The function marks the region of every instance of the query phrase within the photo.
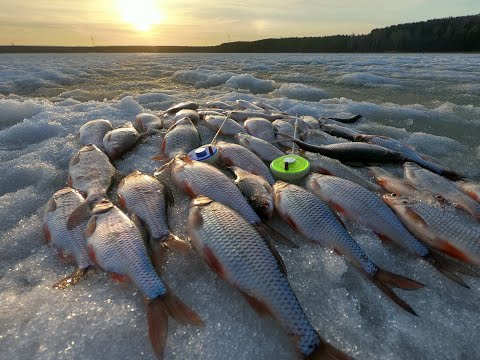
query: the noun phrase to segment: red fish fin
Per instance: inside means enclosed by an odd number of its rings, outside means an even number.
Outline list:
[[[183,182],[182,187],[184,191],[189,197],[194,198],[197,196],[197,195],[192,188],[187,182]]]
[[[460,276],[459,276],[454,272],[468,273],[473,271],[459,264],[457,264],[452,260],[445,257],[439,253],[435,253],[431,252],[424,258],[441,273],[448,278],[461,286],[466,288],[470,288],[463,280]],[[477,273],[478,277],[480,274]]]
[[[45,244],[47,244],[51,242],[52,238],[51,233],[49,229],[47,224],[44,224],[43,227],[44,239]]]
[[[168,288],[166,295],[162,297],[164,303],[168,313],[171,316],[180,323],[185,324],[189,324],[198,326],[202,326],[204,325],[203,321],[199,315],[185,304],[176,296]]]
[[[406,215],[409,219],[413,221],[418,225],[422,227],[428,227],[428,223],[427,222],[421,215],[416,212],[411,208],[410,207],[406,207],[405,209]]]
[[[125,199],[124,198],[124,197],[119,194],[118,195],[119,204],[122,209],[126,209],[127,208]]]
[[[87,221],[90,218],[91,214],[90,206],[89,206],[88,202],[84,202],[75,209],[70,215],[67,221],[67,230],[71,230],[80,224]]]
[[[170,233],[167,238],[163,243],[163,246],[173,251],[185,254],[190,252],[192,248],[189,242],[178,237]]]
[[[57,206],[56,200],[53,196],[47,203],[46,207],[45,208],[45,212],[52,212],[56,210]]]
[[[253,225],[256,229],[263,237],[269,241],[277,241],[277,242],[290,247],[294,248],[298,248],[298,245],[294,242],[273,228],[269,225],[263,222],[259,223],[257,223]]]
[[[116,273],[112,272],[111,271],[110,275],[112,279],[116,282],[121,283],[130,283],[131,281],[131,279],[126,275]]]
[[[165,304],[161,298],[157,298],[150,301],[145,299],[146,308],[146,312],[148,327],[149,338],[154,352],[157,359],[163,359],[163,354],[166,343],[168,330],[168,313]]]
[[[267,304],[266,304],[260,300],[242,291],[240,291],[242,295],[255,312],[262,317],[268,317],[266,316],[274,317],[272,312],[269,308]]]
[[[57,255],[61,262],[66,264],[74,262],[74,260],[75,260],[73,256],[64,252],[63,250],[59,249],[58,250]]]
[[[96,227],[96,216],[93,216],[89,221],[87,224],[85,231],[85,233],[87,237],[91,237],[95,231]]]
[[[165,162],[170,160],[167,155],[163,154],[158,154],[160,155],[156,155],[151,158],[151,160],[153,160]]]
[[[317,172],[324,175],[333,175],[330,171],[324,168],[323,168],[319,167],[321,168],[317,168],[316,167],[315,172]]]
[[[443,252],[452,257],[468,263],[469,261],[470,263],[470,257],[461,250],[456,247],[449,242],[445,240],[437,240],[438,244],[440,244],[436,247],[438,248]]]
[[[378,232],[374,231],[375,235],[384,243],[391,243],[393,242],[391,238],[386,235],[383,234]]]
[[[321,339],[321,343],[312,353],[305,357],[306,360],[354,360],[353,358],[326,342],[325,340]]]
[[[72,176],[68,176],[67,181],[67,185],[68,187],[72,187],[73,183],[73,181],[71,177]]]
[[[207,247],[203,247],[203,254],[206,261],[210,268],[218,275],[223,279],[227,278],[226,277],[226,272],[223,266],[219,260],[217,258],[211,249]]]
[[[468,196],[470,196],[470,197],[478,202],[480,202],[480,196],[476,193],[473,191],[469,189],[468,189],[465,191]]]
[[[399,288],[403,289],[410,290],[418,289],[424,287],[424,285],[413,280],[407,278],[387,271],[379,268],[377,272],[372,276],[370,276],[371,281],[386,295],[393,301],[402,308],[408,312],[416,316],[417,315],[410,305],[400,298],[393,292],[392,288]]]
[[[53,288],[58,289],[65,289],[76,284],[81,280],[87,276],[88,276],[91,271],[94,267],[88,267],[83,269],[79,269],[72,274],[61,280],[55,284],[54,283]]]
[[[332,209],[336,212],[341,214],[345,214],[345,211],[343,207],[336,203],[332,201],[329,201],[329,204]]]

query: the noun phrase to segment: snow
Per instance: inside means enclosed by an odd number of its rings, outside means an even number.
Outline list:
[[[388,135],[406,143],[480,182],[480,102],[476,83],[480,77],[480,55],[364,55],[328,54],[316,55],[88,54],[60,55],[0,55],[0,119],[0,359],[112,359],[152,359],[142,298],[133,285],[118,285],[99,270],[70,290],[60,291],[50,288],[56,281],[74,271],[74,266],[60,262],[52,248],[43,244],[42,225],[43,208],[52,194],[66,183],[69,159],[80,146],[76,137],[77,129],[87,121],[99,118],[110,120],[114,126],[134,120],[136,113],[161,111],[179,101],[196,100],[202,105],[211,100],[233,102],[238,99],[264,102],[293,115],[330,116],[365,115],[354,127],[366,133]],[[461,288],[441,275],[426,263],[392,247],[385,246],[368,230],[356,224],[347,223],[355,238],[378,265],[425,283],[426,288],[415,291],[396,291],[420,316],[414,317],[398,308],[342,258],[295,235],[286,225],[274,218],[274,225],[297,241],[300,249],[277,246],[287,265],[290,283],[311,322],[326,340],[359,359],[475,359],[480,350],[478,324],[480,320],[480,279],[464,276],[472,290]],[[202,316],[206,324],[204,328],[180,325],[170,320],[166,359],[295,359],[292,342],[275,321],[257,316],[237,291],[213,274],[195,253],[184,256],[170,253],[163,277],[177,295]],[[162,165],[150,159],[159,151],[161,137],[149,137],[115,164],[124,175],[135,169],[151,173]],[[170,220],[173,233],[186,237],[187,196],[174,189],[175,203]],[[213,133],[200,125],[201,136],[207,140]],[[354,87],[350,81],[338,82],[341,77],[359,82]],[[383,88],[363,84],[368,84],[389,85]]]

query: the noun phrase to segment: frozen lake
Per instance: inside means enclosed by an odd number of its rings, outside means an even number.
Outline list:
[[[51,285],[74,270],[74,266],[60,262],[52,248],[43,245],[42,222],[44,206],[51,195],[66,183],[69,159],[80,146],[75,136],[78,128],[88,120],[104,118],[116,125],[133,120],[138,113],[162,110],[180,101],[193,100],[203,104],[211,100],[233,102],[238,99],[263,101],[293,115],[330,116],[340,117],[361,114],[365,117],[353,127],[366,133],[386,135],[407,143],[476,181],[480,180],[480,55],[450,54],[320,54],[310,55],[274,54],[71,54],[0,55],[0,246],[0,359],[153,359],[146,331],[146,321],[141,294],[132,286],[115,284],[107,275],[97,272],[73,288],[65,291],[52,290]],[[426,288],[412,292],[395,291],[419,313],[418,319],[399,309],[342,258],[297,236],[300,249],[278,248],[285,260],[291,285],[311,322],[328,341],[358,359],[477,359],[480,353],[480,279],[464,277],[471,289],[462,288],[442,276],[426,263],[395,248],[383,246],[373,233],[357,224],[350,224],[353,235],[373,260],[383,267],[426,284]],[[258,317],[238,293],[211,272],[195,253],[187,256],[170,254],[164,277],[175,293],[203,317],[207,327],[197,328],[170,322],[166,359],[295,359],[294,346],[275,321]],[[150,158],[159,152],[160,138],[150,138],[114,164],[125,175],[135,169],[152,173],[160,165]],[[171,220],[172,232],[184,237],[189,201],[183,193],[174,191],[176,202]],[[287,225],[275,220],[281,231],[293,236]],[[205,138],[212,135],[203,128]]]

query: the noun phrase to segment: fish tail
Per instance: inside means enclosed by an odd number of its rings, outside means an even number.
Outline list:
[[[198,326],[202,326],[204,325],[203,321],[199,315],[195,311],[191,309],[185,304],[175,295],[169,289],[166,294],[160,298],[164,304],[168,314],[180,323],[185,324],[189,324]]]
[[[148,327],[149,338],[154,352],[157,359],[163,359],[163,354],[166,342],[168,329],[168,312],[163,298],[158,298],[151,300],[145,300],[146,306],[146,312]]]
[[[261,222],[253,225],[260,234],[265,238],[269,240],[277,242],[290,247],[297,248],[298,248],[298,245],[293,241],[273,228],[269,225],[263,222]]]
[[[89,266],[81,269],[77,269],[74,273],[59,281],[54,285],[53,286],[54,289],[65,289],[76,284],[84,278],[88,276],[94,268],[93,266]]]
[[[322,339],[320,345],[312,353],[305,357],[306,360],[353,360],[353,358],[333,346]]]
[[[425,258],[429,263],[445,276],[460,285],[466,288],[470,288],[455,272],[464,274],[472,276],[480,277],[480,273],[477,271],[464,265],[459,262],[447,257],[440,253],[431,251]]]
[[[398,288],[406,290],[415,290],[424,287],[424,285],[416,281],[388,271],[383,269],[379,268],[375,274],[370,277],[371,281],[386,295],[394,302],[405,310],[414,315],[417,316],[416,312],[411,308],[411,306],[395,294],[392,288]]]
[[[189,242],[169,233],[165,239],[165,237],[159,238],[150,238],[150,246],[152,251],[151,258],[155,268],[160,273],[162,268],[165,263],[166,254],[167,250],[172,250],[182,254],[186,254],[190,252],[192,248]]]

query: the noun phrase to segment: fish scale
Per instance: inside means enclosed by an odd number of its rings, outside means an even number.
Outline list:
[[[222,164],[229,166],[234,165],[252,173],[264,177],[271,185],[275,182],[274,178],[269,169],[261,159],[251,151],[241,145],[223,142],[218,142],[219,152],[219,159]]]
[[[81,270],[94,264],[93,263],[88,253],[85,234],[86,221],[79,224],[71,230],[67,229],[67,222],[68,218],[77,207],[85,203],[85,199],[76,190],[69,188],[65,188],[56,192],[49,201],[45,210],[44,219],[44,225],[49,233],[53,244],[66,253],[73,255],[78,266]]]
[[[207,196],[233,209],[245,218],[250,224],[259,223],[260,219],[239,190],[229,178],[219,170],[211,165],[202,162],[194,161],[187,161],[177,158],[172,165],[171,175],[176,185],[192,197],[200,195]]]
[[[137,215],[145,224],[148,229],[151,238],[160,240],[166,237],[170,232],[167,222],[166,205],[164,191],[164,185],[152,176],[135,171],[122,180],[118,190],[118,194],[124,203],[126,208],[131,212]]]
[[[419,166],[413,163],[407,162],[404,165],[404,176],[419,189],[435,194],[440,194],[447,200],[455,203],[455,206],[467,212],[478,220],[480,220],[480,204],[461,191],[457,184],[445,178]]]
[[[270,163],[275,159],[286,154],[280,150],[269,142],[263,140],[248,134],[240,133],[235,135],[235,139],[243,146],[247,148],[264,161]]]
[[[307,238],[326,246],[337,250],[359,266],[368,274],[373,275],[378,269],[376,265],[371,261],[360,247],[338,220],[335,215],[325,203],[313,194],[298,186],[281,182],[277,182],[274,186],[275,196],[275,207],[281,216],[293,227]]]
[[[128,276],[148,299],[153,299],[166,294],[167,290],[166,286],[157,274],[150,260],[143,240],[141,234],[133,222],[119,209],[110,203],[105,201],[94,207],[92,214],[93,215],[87,227],[87,243],[92,250],[95,256],[95,261],[103,270],[114,273]],[[95,227],[92,234],[88,232],[94,221]],[[110,207],[104,208],[105,204]]]
[[[355,220],[373,229],[379,236],[388,238],[395,242],[402,247],[422,257],[427,255],[429,251],[423,244],[410,234],[403,224],[399,220],[391,209],[376,195],[367,189],[350,181],[333,176],[313,174],[306,180],[307,188],[324,201],[332,205],[335,209],[351,219]]]
[[[161,149],[162,155],[166,156],[170,159],[172,159],[179,154],[184,154],[200,146],[200,139],[197,130],[192,122],[189,118],[184,118],[177,121],[167,132],[163,140]]]
[[[443,209],[429,205],[423,202],[419,202],[407,197],[401,197],[390,195],[385,195],[386,201],[395,211],[409,229],[425,242],[443,251],[447,245],[443,242],[447,242],[453,247],[458,249],[463,260],[468,259],[469,262],[480,265],[480,229],[471,226],[467,226],[459,222],[446,211]],[[422,217],[420,222],[417,218],[412,216],[412,211]]]
[[[274,128],[271,122],[265,118],[259,117],[252,117],[245,121],[244,126],[248,133],[249,134],[269,142],[275,141],[275,137]]]
[[[212,202],[204,207],[192,207],[189,222],[189,231],[199,252],[204,254],[204,248],[210,249],[223,268],[224,272],[223,276],[225,280],[231,283],[241,291],[265,303],[289,334],[299,337],[298,347],[302,354],[308,355],[320,345],[320,338],[308,320],[279,265],[261,235],[257,232],[240,216],[228,207],[216,202]],[[200,226],[195,225],[196,212],[200,212],[202,220]]]

